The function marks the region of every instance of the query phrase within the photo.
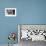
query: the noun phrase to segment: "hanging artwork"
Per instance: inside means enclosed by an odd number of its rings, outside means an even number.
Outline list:
[[[16,8],[5,8],[5,16],[16,16]]]
[[[20,40],[32,40],[32,41],[46,41],[46,25],[26,25],[26,24],[20,24],[18,28],[20,32]],[[19,28],[20,28],[20,29]],[[19,33],[19,32],[18,33]]]

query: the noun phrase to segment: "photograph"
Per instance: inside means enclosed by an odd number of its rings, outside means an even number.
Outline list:
[[[5,16],[16,16],[16,8],[5,8]]]
[[[18,26],[18,30],[19,36],[18,34],[20,45],[21,46],[22,44],[22,46],[26,45],[26,43],[30,45],[28,46],[30,46],[32,42],[38,42],[36,43],[41,42],[45,42],[46,40],[46,25],[42,25],[34,24],[36,25],[32,24],[19,24]]]

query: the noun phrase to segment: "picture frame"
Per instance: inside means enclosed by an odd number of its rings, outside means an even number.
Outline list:
[[[16,8],[5,8],[5,16],[11,16],[9,17],[13,16],[11,17],[15,16],[16,18]]]

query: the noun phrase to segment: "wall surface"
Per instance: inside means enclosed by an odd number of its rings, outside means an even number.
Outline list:
[[[8,42],[7,35],[8,37],[9,32],[16,32],[16,35],[18,31],[17,28],[17,24],[46,24],[46,0],[0,0],[0,44],[7,44]],[[17,16],[15,17],[6,17],[4,13],[5,8],[17,8]],[[17,40],[16,38],[16,42],[17,44]]]

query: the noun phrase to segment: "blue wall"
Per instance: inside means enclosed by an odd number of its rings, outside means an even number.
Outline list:
[[[3,43],[5,44],[6,43],[7,45],[8,41],[7,37],[9,33],[10,32],[16,32],[17,34],[17,24],[46,24],[46,0],[0,0],[0,44]],[[17,16],[15,17],[6,17],[4,13],[5,8],[17,8]],[[17,44],[17,39],[16,42]]]

